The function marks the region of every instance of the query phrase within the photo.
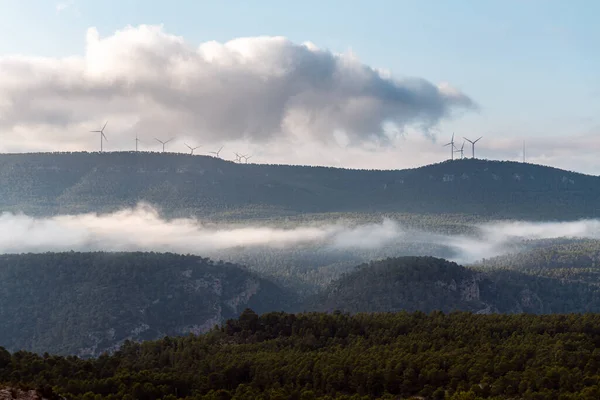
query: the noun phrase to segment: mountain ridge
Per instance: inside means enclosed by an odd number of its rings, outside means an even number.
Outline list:
[[[233,215],[242,219],[342,212],[370,213],[395,212],[418,214],[467,214],[490,218],[565,219],[600,217],[600,177],[531,164],[472,159],[454,160],[405,170],[358,170],[327,167],[295,166],[235,163],[209,156],[168,153],[115,152],[111,153],[40,153],[0,155],[0,210],[44,216],[70,213],[107,212],[133,206],[141,201],[156,205],[164,215],[214,217]]]

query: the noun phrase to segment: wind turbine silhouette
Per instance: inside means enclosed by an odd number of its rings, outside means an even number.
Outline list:
[[[450,147],[451,151],[451,160],[453,160],[454,153],[455,149],[454,142],[454,132],[452,135],[452,138],[450,142],[444,145],[444,147],[448,146],[452,146]]]
[[[139,137],[138,139],[138,135],[136,132],[135,145],[135,151],[138,152],[138,144],[140,141]]]
[[[201,145],[194,147],[189,146],[188,144],[184,143],[190,150],[190,152],[191,150],[190,155],[193,155],[194,150],[195,150],[200,147],[201,147]]]
[[[173,140],[173,138],[170,138],[170,139],[166,141],[162,141],[156,138],[155,139],[162,144],[162,150],[163,154],[165,150],[165,145],[169,142]]]
[[[472,157],[474,160],[475,156],[475,144],[483,137],[480,137],[477,139],[473,141],[470,140],[465,137],[462,137],[466,140],[472,144]]]
[[[463,159],[464,157],[464,147],[465,143],[463,140],[463,143],[460,149],[455,150],[455,152],[456,152],[460,153],[460,159]]]
[[[106,122],[102,128],[103,129],[91,131],[90,132],[96,133],[100,133],[100,152],[103,152],[103,140],[107,140],[107,139],[104,133],[104,130],[106,126],[108,121],[106,121]]]
[[[215,154],[218,159],[220,153],[224,146],[224,145],[220,147],[218,151],[214,152],[213,150],[213,152],[209,152],[209,154]]]

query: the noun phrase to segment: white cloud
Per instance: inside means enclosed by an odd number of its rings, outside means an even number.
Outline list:
[[[76,16],[80,16],[80,12],[75,2],[75,0],[66,0],[68,1],[63,1],[56,4],[55,9],[56,9],[56,13],[59,14],[63,13],[68,10],[71,10],[74,14]]]
[[[98,150],[98,137],[90,132],[108,120],[106,151],[133,149],[136,132],[142,140],[140,149],[160,151],[160,146],[153,138],[176,138],[166,147],[168,151],[188,152],[184,142],[203,145],[195,154],[204,154],[225,145],[222,157],[233,160],[234,151],[253,154],[252,161],[262,163],[303,164],[383,169],[412,167],[442,161],[448,157],[447,148],[440,147],[453,130],[460,136],[485,136],[477,146],[477,155],[484,158],[521,160],[522,137],[511,136],[510,123],[501,129],[483,113],[472,113],[475,104],[464,94],[446,82],[435,84],[417,78],[395,79],[399,72],[366,65],[352,51],[337,55],[310,42],[296,44],[283,37],[258,37],[240,38],[224,43],[209,41],[195,47],[180,37],[169,34],[160,26],[142,26],[126,28],[103,38],[95,28],[87,30],[84,55],[59,58],[0,55],[0,152]],[[527,138],[527,161],[591,173],[600,173],[600,162],[594,150],[600,145],[599,129],[586,132],[571,131],[568,136]],[[74,0],[57,4],[57,10],[75,12],[78,6]],[[436,143],[440,130],[444,136]],[[467,145],[465,154],[471,156]]]
[[[368,146],[373,143],[383,146],[393,143],[386,133],[394,125],[398,131],[412,126],[428,131],[457,111],[476,107],[469,97],[445,83],[439,86],[419,78],[394,79],[361,62],[353,54],[336,54],[319,48],[312,43],[296,44],[283,37],[253,37],[236,39],[225,43],[207,42],[195,48],[182,38],[166,33],[161,26],[128,27],[104,38],[93,27],[87,31],[85,55],[65,58],[44,58],[5,56],[0,58],[0,129],[7,136],[0,148],[6,151],[95,149],[96,140],[88,133],[108,119],[109,149],[130,148],[135,132],[146,138],[176,136],[180,148],[185,140],[214,144],[239,142],[270,147],[274,152],[300,144],[308,144],[324,148],[336,144],[334,132],[343,132],[345,143],[352,147]],[[57,11],[72,7],[72,1],[57,5]]]
[[[149,205],[141,205],[132,209],[125,209],[109,214],[60,215],[55,217],[41,218],[5,213],[0,216],[0,253],[40,252],[49,251],[167,251],[217,257],[221,257],[227,252],[243,246],[246,250],[270,248],[283,250],[297,248],[351,252],[364,251],[374,258],[406,252],[412,243],[421,253],[425,250],[433,255],[442,247],[453,253],[452,259],[459,262],[466,263],[497,256],[516,249],[515,244],[523,240],[559,238],[563,237],[600,239],[600,220],[583,220],[567,222],[548,222],[544,223],[521,221],[488,223],[475,226],[478,233],[474,235],[445,235],[411,229],[393,220],[385,219],[381,223],[359,224],[353,221],[343,220],[277,227],[253,224],[237,225],[207,224],[195,219],[183,219],[165,220]]]

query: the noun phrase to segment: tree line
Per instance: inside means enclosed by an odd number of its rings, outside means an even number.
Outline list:
[[[600,399],[600,314],[543,315],[478,315],[470,313],[413,312],[360,314],[352,315],[341,313],[268,313],[260,316],[248,308],[237,319],[232,319],[203,335],[177,338],[166,337],[160,340],[140,343],[126,342],[119,351],[92,359],[0,350],[0,381],[10,387],[36,388],[48,398],[89,399],[265,399],[393,399],[419,396],[429,399]]]

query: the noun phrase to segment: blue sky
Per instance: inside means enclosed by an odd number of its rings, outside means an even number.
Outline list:
[[[417,76],[435,83],[448,82],[472,98],[481,107],[478,113],[467,113],[452,121],[443,122],[439,128],[444,136],[455,130],[457,135],[538,140],[548,137],[563,137],[600,134],[600,50],[600,25],[596,22],[600,11],[600,2],[594,1],[336,1],[306,1],[298,2],[264,1],[244,2],[222,1],[94,1],[0,0],[0,55],[15,54],[55,57],[84,54],[86,28],[96,27],[102,36],[107,36],[128,25],[163,24],[166,32],[184,37],[186,41],[194,45],[213,40],[225,42],[234,38],[265,35],[282,35],[297,43],[309,41],[335,52],[351,51],[365,64],[390,71],[394,77]],[[600,171],[600,165],[579,165],[573,161],[573,167]],[[482,151],[492,157],[494,149],[482,143]],[[56,11],[59,4],[67,5],[60,11]]]

